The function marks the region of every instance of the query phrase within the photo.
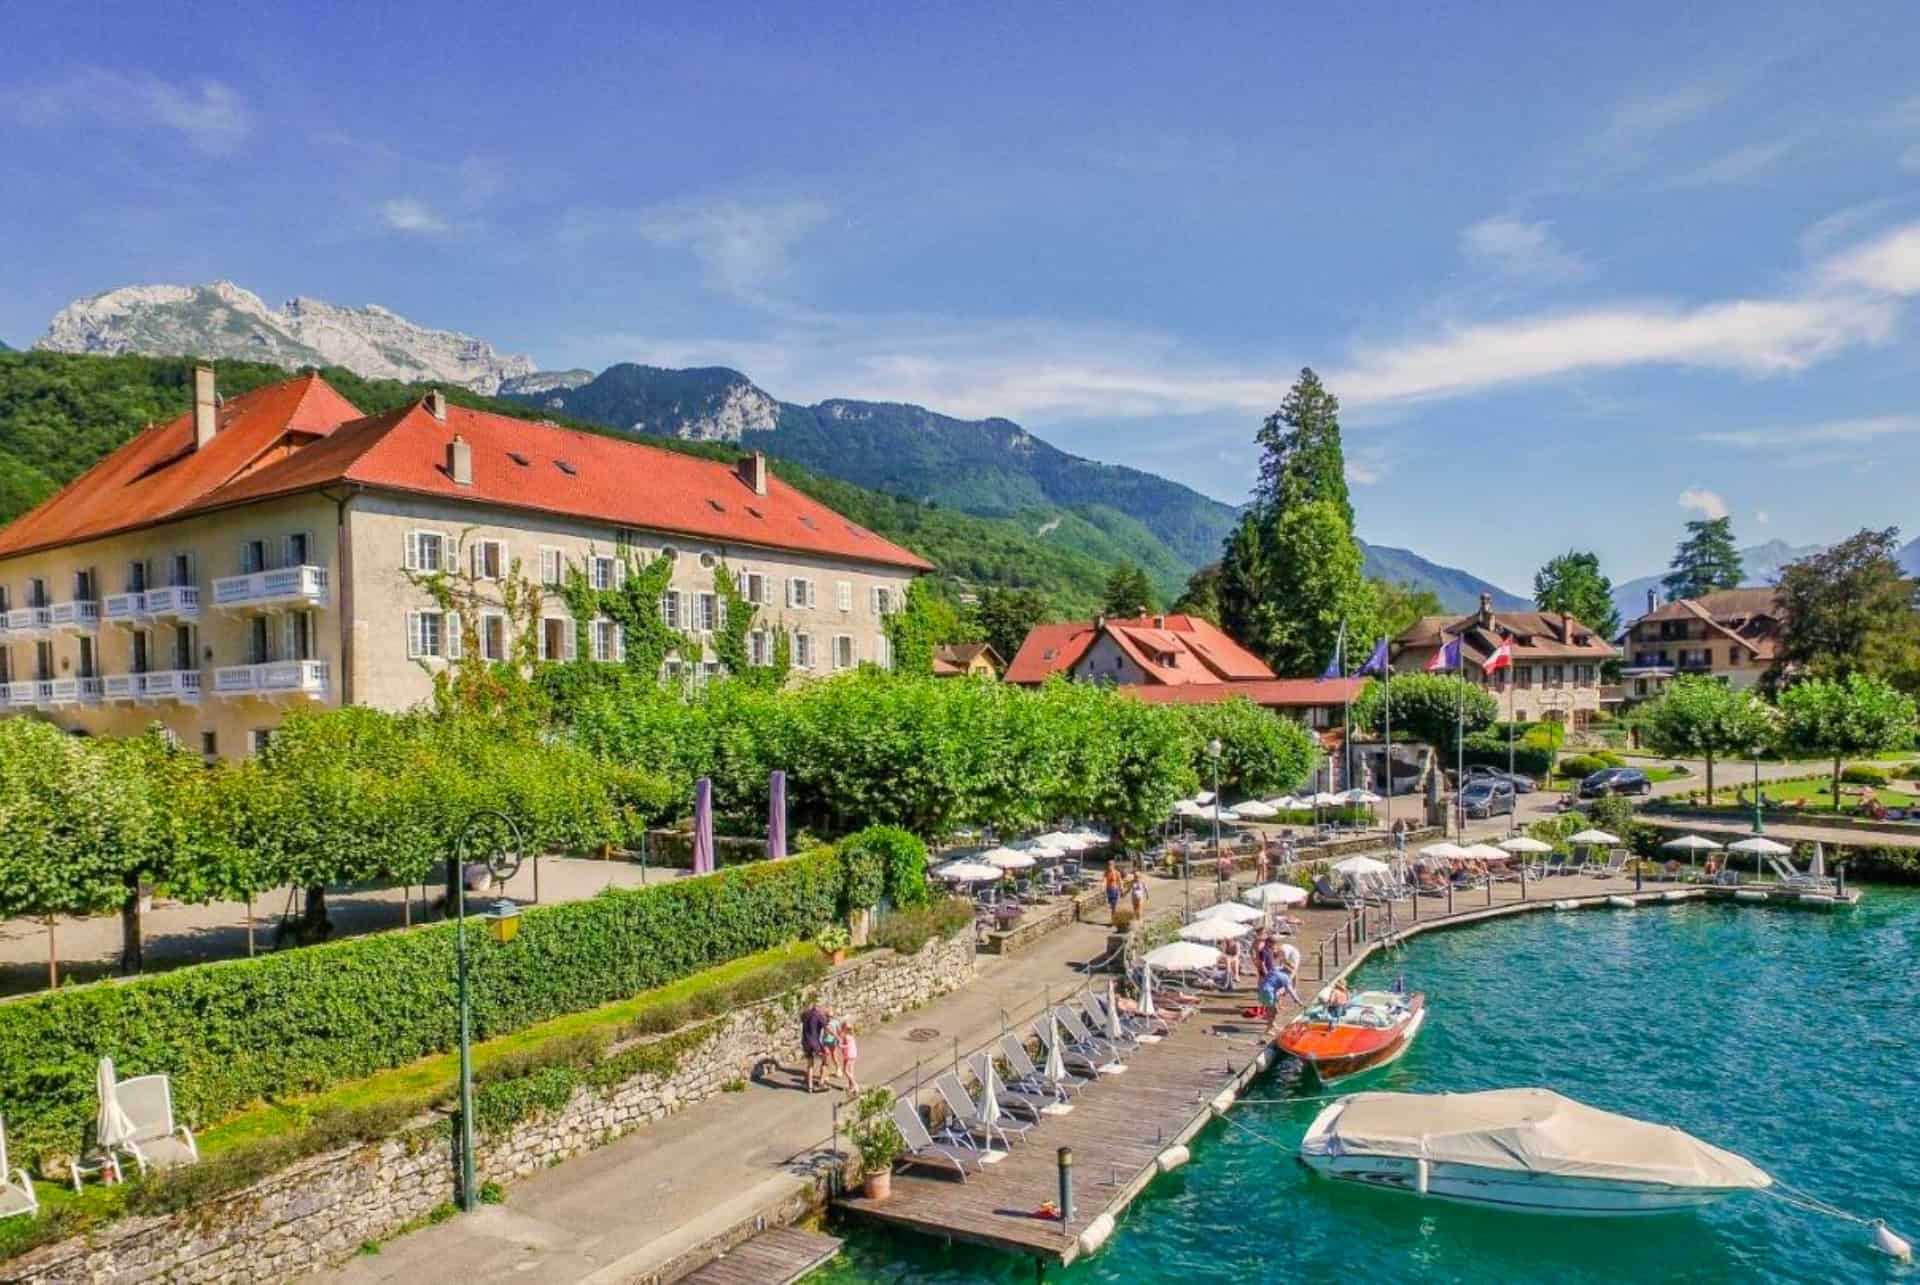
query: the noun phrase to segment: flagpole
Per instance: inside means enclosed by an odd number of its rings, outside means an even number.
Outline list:
[[[1342,779],[1343,790],[1352,789],[1352,752],[1351,695],[1348,691],[1344,696],[1343,774]],[[1344,664],[1344,642],[1346,622],[1343,617],[1336,647],[1336,664],[1343,687],[1346,675]]]
[[[1456,836],[1464,839],[1464,755],[1463,732],[1464,704],[1464,645],[1457,647],[1454,658],[1456,679],[1461,683],[1457,690],[1456,711],[1456,782],[1455,786]]]
[[[1383,647],[1387,649],[1382,668],[1382,680],[1384,688],[1385,710],[1385,774],[1386,828],[1391,835],[1393,822],[1393,755],[1391,731],[1391,682],[1392,670],[1390,652],[1390,640],[1383,639]]]

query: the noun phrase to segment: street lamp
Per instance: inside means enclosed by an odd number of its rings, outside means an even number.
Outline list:
[[[520,868],[522,843],[519,828],[507,814],[489,808],[472,815],[456,839],[454,868],[450,873],[452,900],[456,922],[459,1049],[460,1184],[459,1201],[463,1212],[473,1212],[479,1202],[475,1176],[469,966],[465,932],[467,855],[470,844],[482,828],[503,826],[512,842],[490,853],[485,862],[490,873],[504,883]],[[504,945],[516,938],[521,918],[518,906],[503,898],[484,918],[489,936]]]
[[[1220,819],[1221,801],[1219,789],[1219,776],[1220,762],[1223,750],[1222,742],[1217,737],[1209,740],[1206,747],[1212,768],[1213,799],[1212,803],[1213,825],[1212,851],[1215,863],[1215,877],[1217,883],[1220,873]],[[1192,919],[1190,878],[1186,893],[1187,901],[1187,917]]]
[[[1760,762],[1762,747],[1756,745],[1751,752],[1754,769],[1753,829],[1755,834],[1763,834],[1762,804]]]

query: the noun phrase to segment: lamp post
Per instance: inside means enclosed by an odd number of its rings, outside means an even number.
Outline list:
[[[490,809],[475,813],[462,828],[455,845],[455,866],[451,879],[456,928],[459,1055],[460,1205],[464,1212],[472,1212],[479,1203],[475,1177],[469,967],[465,933],[467,852],[477,832],[484,827],[502,826],[511,838],[510,845],[490,853],[486,862],[488,871],[503,882],[511,878],[520,865],[521,836],[516,823],[504,813]],[[502,898],[485,918],[489,935],[504,944],[517,936],[520,909],[513,903]]]
[[[1762,802],[1760,767],[1761,747],[1755,746],[1752,750],[1754,773],[1753,827],[1755,835],[1763,833]]]
[[[1222,743],[1218,737],[1209,740],[1206,749],[1211,762],[1213,794],[1212,809],[1212,849],[1215,862],[1215,877],[1217,883],[1220,873],[1220,818],[1221,802],[1219,790],[1219,775],[1220,761],[1223,749]],[[1192,920],[1190,878],[1186,893],[1187,907],[1187,919]]]

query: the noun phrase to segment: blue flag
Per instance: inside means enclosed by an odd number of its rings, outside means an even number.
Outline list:
[[[1338,648],[1336,648],[1335,656],[1321,676],[1321,680],[1336,679],[1342,677],[1341,668],[1341,662]]]
[[[1385,676],[1388,671],[1388,640],[1383,637],[1367,660],[1357,672],[1362,675],[1376,673]]]
[[[1334,655],[1329,665],[1321,676],[1322,681],[1344,677],[1343,659],[1345,623],[1343,619],[1337,639]]]
[[[1461,641],[1457,638],[1447,642],[1429,661],[1426,667],[1428,672],[1450,669],[1459,669],[1461,661]]]

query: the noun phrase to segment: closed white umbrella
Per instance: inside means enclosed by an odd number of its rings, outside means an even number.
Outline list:
[[[994,865],[976,861],[954,861],[936,868],[933,873],[936,877],[948,882],[983,882],[996,881],[1002,877],[1003,871]]]
[[[1264,912],[1246,904],[1230,901],[1224,901],[1215,904],[1199,912],[1198,919],[1218,918],[1238,923],[1256,923],[1264,919]]]
[[[1049,1009],[1048,1050],[1044,1073],[1047,1079],[1057,1082],[1066,1079],[1066,1071],[1061,1050],[1061,1042],[1057,1016]]]
[[[1192,972],[1216,967],[1222,958],[1221,952],[1216,948],[1198,942],[1182,940],[1155,948],[1144,956],[1144,962],[1150,966],[1173,972]]]
[[[989,1055],[981,1059],[984,1064],[984,1073],[982,1077],[976,1109],[979,1119],[990,1124],[998,1120],[1001,1114],[997,1098],[996,1073],[993,1057]]]
[[[1622,842],[1617,836],[1599,829],[1587,829],[1570,836],[1570,842],[1585,845],[1615,845]]]
[[[1138,1011],[1142,1016],[1151,1017],[1159,1016],[1153,1001],[1153,971],[1151,965],[1143,963],[1140,995],[1138,1005]]]
[[[1254,886],[1242,894],[1242,899],[1253,906],[1295,905],[1304,904],[1309,898],[1308,891],[1294,884],[1276,882]]]
[[[1260,820],[1270,819],[1278,815],[1279,809],[1258,800],[1249,800],[1233,805],[1233,810],[1239,817]]]
[[[1352,856],[1333,864],[1332,869],[1340,873],[1354,876],[1367,875],[1383,875],[1391,873],[1391,867],[1386,863],[1373,858],[1362,856]]]
[[[1510,853],[1525,854],[1543,854],[1553,851],[1552,845],[1529,836],[1521,835],[1501,842],[1497,846]]]
[[[112,1058],[103,1056],[98,1065],[96,1075],[96,1089],[99,1101],[99,1111],[96,1127],[96,1144],[104,1150],[111,1150],[125,1144],[134,1132],[134,1126],[117,1100],[117,1080]]]
[[[1027,869],[1036,864],[1036,854],[1005,847],[998,847],[979,854],[978,862],[1003,870]]]
[[[1109,979],[1105,1006],[1106,1026],[1105,1034],[1108,1040],[1116,1043],[1122,1040],[1125,1035],[1120,1018],[1117,999],[1117,994],[1114,981]]]
[[[1245,935],[1252,930],[1249,924],[1236,923],[1224,918],[1214,917],[1199,919],[1180,928],[1177,935],[1183,940],[1190,942],[1215,942],[1235,939]]]
[[[1812,853],[1809,870],[1809,874],[1816,879],[1826,878],[1826,874],[1823,843],[1815,842]]]

